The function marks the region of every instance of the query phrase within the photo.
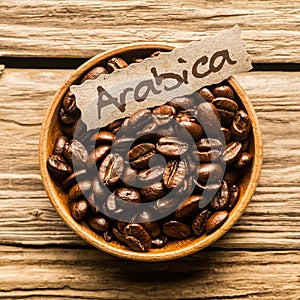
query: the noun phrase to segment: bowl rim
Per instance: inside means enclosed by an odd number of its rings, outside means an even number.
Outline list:
[[[84,240],[95,247],[109,254],[126,259],[140,261],[156,262],[177,259],[194,253],[212,244],[225,234],[238,220],[245,210],[255,192],[259,179],[262,167],[263,157],[263,147],[261,130],[259,124],[254,108],[244,90],[233,76],[227,79],[229,83],[238,94],[248,114],[251,114],[254,149],[254,154],[251,175],[249,179],[249,183],[242,198],[238,202],[234,210],[230,212],[230,216],[224,224],[213,233],[198,241],[196,238],[187,245],[181,248],[162,252],[135,252],[129,249],[118,248],[111,244],[100,240],[96,234],[91,235],[89,231],[76,221],[72,217],[60,203],[60,199],[54,190],[54,184],[47,170],[46,162],[48,157],[47,150],[47,141],[48,131],[54,111],[65,93],[71,84],[93,66],[101,61],[128,51],[151,49],[151,48],[169,51],[174,49],[175,47],[171,45],[158,43],[137,43],[126,46],[115,48],[96,55],[78,67],[60,87],[55,94],[45,114],[41,129],[39,144],[39,163],[42,182],[52,204],[60,216],[69,227]]]

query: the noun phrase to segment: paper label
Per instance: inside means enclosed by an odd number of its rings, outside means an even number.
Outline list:
[[[162,104],[174,98],[193,93],[203,87],[217,83],[229,78],[231,75],[251,70],[251,60],[246,50],[245,45],[240,36],[240,28],[236,26],[229,30],[224,30],[215,35],[191,42],[185,46],[176,48],[170,52],[161,53],[157,58],[146,58],[143,62],[130,64],[126,69],[115,70],[112,74],[102,75],[94,80],[88,80],[80,85],[74,85],[70,87],[76,98],[76,103],[82,113],[82,119],[86,124],[88,129],[103,127],[117,119],[124,118],[141,109]]]

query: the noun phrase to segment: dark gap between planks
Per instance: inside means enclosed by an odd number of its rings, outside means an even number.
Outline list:
[[[4,64],[6,68],[32,69],[75,69],[88,60],[87,58],[49,58],[37,57],[31,58],[4,57],[0,57],[0,64]],[[299,72],[300,70],[300,64],[294,63],[254,63],[252,71],[276,71]]]

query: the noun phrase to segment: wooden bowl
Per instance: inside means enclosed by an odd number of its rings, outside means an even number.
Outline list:
[[[40,167],[43,183],[53,205],[66,224],[86,241],[101,250],[113,255],[127,259],[151,262],[169,260],[179,258],[196,252],[212,244],[227,232],[239,218],[245,210],[255,191],[259,178],[262,165],[262,139],[258,121],[253,107],[243,89],[233,77],[229,78],[228,82],[235,92],[239,99],[241,105],[251,118],[252,124],[252,132],[250,138],[249,151],[253,156],[252,166],[239,183],[240,187],[240,197],[238,202],[232,211],[231,211],[227,220],[218,230],[209,235],[204,234],[202,237],[171,242],[161,249],[152,249],[148,252],[143,253],[139,252],[135,252],[115,241],[108,243],[99,235],[92,231],[84,222],[79,223],[73,219],[70,213],[68,199],[65,193],[53,180],[50,176],[46,164],[48,156],[52,154],[54,144],[61,131],[58,119],[58,111],[64,95],[71,85],[80,83],[80,78],[90,69],[95,65],[105,65],[110,58],[118,56],[130,62],[133,57],[143,57],[148,56],[153,52],[158,50],[169,51],[175,48],[169,45],[153,44],[138,44],[124,47],[102,53],[92,58],[78,68],[62,86],[58,90],[47,112],[42,126],[40,138],[39,157]]]

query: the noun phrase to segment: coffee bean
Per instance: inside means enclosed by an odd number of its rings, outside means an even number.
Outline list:
[[[158,199],[155,203],[153,207],[156,215],[164,214],[169,213],[169,214],[175,210],[181,202],[180,199],[177,199],[173,197],[167,197],[166,195],[166,197]]]
[[[165,170],[164,166],[158,165],[156,166],[155,166],[150,169],[143,170],[139,172],[138,173],[138,181],[144,185],[142,186],[150,185],[156,182],[161,180],[165,171]]]
[[[223,127],[221,128],[221,132],[224,137],[226,143],[229,143],[231,140],[231,133],[227,128]]]
[[[175,137],[163,137],[158,140],[158,141],[156,148],[158,152],[165,156],[176,157],[182,155],[186,152],[188,148],[188,144]]]
[[[226,111],[236,113],[238,110],[238,105],[235,101],[228,98],[222,97],[217,97],[219,98],[215,98],[212,102],[215,106],[215,107],[219,109],[226,110]]]
[[[198,105],[198,109],[197,114],[198,112],[198,117],[201,121],[201,125],[206,133],[206,134],[215,135],[220,129],[220,123],[219,123],[221,119],[218,111],[214,105],[212,103],[206,102],[207,103],[202,103]]]
[[[113,133],[106,131],[100,131],[96,133],[90,139],[92,143],[96,143],[96,145],[104,144],[108,144],[110,145],[114,141],[115,135]]]
[[[185,239],[191,236],[191,231],[190,227],[186,224],[182,222],[173,220],[165,223],[164,223],[162,228],[164,233],[168,236],[172,238],[179,239]]]
[[[140,128],[146,125],[151,122],[152,118],[152,112],[148,109],[142,109],[132,114],[128,120],[128,126],[129,126],[134,129],[136,128]],[[125,127],[127,126],[123,124],[124,128]]]
[[[178,206],[174,213],[175,218],[180,219],[187,219],[191,217],[195,214],[197,213],[198,209],[199,202],[203,200],[201,199],[204,198],[200,195],[191,195],[183,202]]]
[[[229,211],[233,209],[237,203],[239,198],[240,192],[239,188],[237,187],[239,186],[237,186],[233,184],[234,185],[229,186],[229,191],[230,195],[228,205],[228,207],[227,207]]]
[[[78,180],[79,182],[85,180],[88,176],[86,169],[82,169],[74,172],[65,179],[64,180],[62,183],[62,188],[67,192],[68,192],[70,188],[77,184]]]
[[[87,219],[87,224],[95,230],[100,232],[104,232],[111,228],[111,221],[107,218],[101,215],[97,216],[89,216]]]
[[[158,222],[152,221],[153,217],[153,214],[148,210],[143,210],[136,215],[133,220],[134,223],[141,223],[141,224],[143,227],[152,238],[155,238],[161,235],[161,230],[159,225]]]
[[[105,68],[101,66],[96,66],[98,67],[95,67],[89,71],[88,72],[82,79],[81,82],[82,83],[87,80],[94,80],[99,77],[99,76],[104,74],[108,74],[108,72]]]
[[[231,125],[234,117],[235,115],[234,113],[226,110],[220,109],[218,109],[219,114],[221,118],[221,125],[225,127],[229,127],[229,129]]]
[[[205,87],[201,89],[198,92],[200,96],[204,98],[204,100],[209,101],[207,102],[212,102],[214,98],[214,97],[213,93],[207,88]]]
[[[155,145],[151,143],[141,143],[143,144],[139,144],[132,148],[129,152],[129,158],[130,164],[133,168],[140,169],[147,168],[149,165],[149,160],[154,156],[156,152],[155,149]]]
[[[122,122],[123,124],[124,119],[118,119],[114,121],[108,125],[108,129],[114,134],[116,134],[119,130],[121,127]]]
[[[123,233],[124,236],[129,247],[135,251],[144,252],[149,251],[151,247],[151,238],[150,236],[144,228],[139,224],[132,223],[134,224],[129,224],[124,228]]]
[[[64,98],[62,103],[62,107],[65,113],[71,113],[69,114],[75,113],[76,109],[77,111],[78,109],[76,106],[76,102],[75,95],[69,90],[66,94]]]
[[[190,96],[184,96],[182,97],[177,97],[168,102],[167,105],[169,105],[173,107],[178,111],[191,108],[194,106],[194,99]]]
[[[225,174],[223,179],[229,184],[233,184],[237,182],[236,181],[241,177],[241,175],[239,171],[234,169],[229,169],[231,170],[228,170]]]
[[[238,142],[232,142],[228,144],[227,144],[222,157],[223,160],[227,165],[232,163],[236,160],[237,160],[241,153],[242,144]]]
[[[118,231],[114,226],[112,229],[113,236],[118,240],[118,241],[122,243],[127,244],[126,241],[126,240],[123,234]]]
[[[147,124],[136,132],[136,136],[142,141],[151,141],[151,142],[156,139],[157,133],[157,125],[154,121]]]
[[[156,248],[160,248],[164,247],[167,243],[168,239],[167,240],[167,236],[163,235],[161,236],[160,236],[154,239],[152,239],[152,247]]]
[[[88,198],[88,204],[91,211],[96,214],[100,213],[103,207],[104,203],[105,202],[96,195],[92,192],[91,192]]]
[[[124,167],[124,162],[122,157],[117,154],[116,154],[110,153],[112,154],[107,155],[100,166],[98,175],[100,179],[104,184],[112,186],[112,185],[116,184],[120,177],[123,171]]]
[[[248,136],[250,132],[251,128],[251,122],[249,117],[243,110],[239,110],[241,111],[238,111],[234,118],[231,128],[231,133],[234,138],[238,141],[240,141],[245,140]]]
[[[176,109],[173,107],[169,105],[163,105],[158,107],[153,110],[153,116],[155,121],[157,125],[165,125],[170,123],[170,120],[172,120],[174,115],[176,114]]]
[[[56,155],[63,155],[64,148],[65,146],[69,141],[69,140],[66,136],[62,135],[58,137],[54,146],[53,154]]]
[[[179,186],[183,181],[187,173],[187,169],[185,164],[184,161],[182,161],[172,160],[167,163],[163,176],[163,182],[165,186],[169,189],[175,188]]]
[[[56,174],[68,175],[73,172],[73,169],[64,158],[63,156],[59,155],[52,155],[48,157],[47,164],[48,169],[55,173]]]
[[[252,160],[252,155],[247,152],[242,152],[238,159],[237,160],[235,164],[236,169],[237,168],[241,168],[249,164]]]
[[[122,205],[120,199],[117,197],[116,196],[115,192],[114,192],[110,194],[106,200],[106,201],[103,206],[103,213],[107,215],[114,219],[118,220],[118,219],[124,212],[124,204],[122,208]]]
[[[120,199],[127,202],[140,203],[141,203],[141,196],[138,190],[131,188],[117,188],[115,191],[116,196]]]
[[[212,92],[213,93],[215,97],[225,97],[234,100],[234,93],[230,86],[224,85],[220,85],[222,86],[218,86],[213,89]]]
[[[212,214],[207,221],[205,228],[206,234],[210,234],[219,228],[224,224],[227,219],[229,214],[228,212],[224,210],[225,211],[219,211]]]
[[[210,210],[207,209],[203,209],[205,210],[202,210],[197,214],[193,220],[192,225],[192,231],[195,236],[201,236],[205,232],[205,228],[207,221],[211,214]]]
[[[93,179],[91,188],[92,188],[93,193],[95,194],[97,198],[100,198],[105,199],[108,195],[109,191],[102,181],[96,176]]]
[[[77,138],[79,138],[84,135],[86,134],[87,128],[86,124],[80,119],[74,123],[70,125],[64,125],[62,128],[63,133],[69,137],[72,138],[76,131]]]
[[[126,185],[131,186],[135,186],[138,181],[138,179],[137,170],[130,168],[132,167],[128,164],[125,164],[124,171],[121,177],[122,182]]]
[[[214,210],[223,210],[228,204],[230,196],[228,186],[226,182],[226,181],[223,180],[220,188],[217,194],[215,195],[210,204],[210,207]]]
[[[88,157],[86,163],[87,168],[90,169],[96,166],[96,164],[99,165],[99,164],[106,156],[110,151],[111,150],[111,146],[107,145],[99,145]]]
[[[85,215],[88,209],[88,204],[86,199],[80,199],[82,200],[78,200],[71,203],[70,211],[72,216],[75,220],[80,221]]]
[[[182,110],[177,113],[174,118],[175,118],[176,121],[180,123],[181,122],[186,122],[184,121],[191,122],[197,122],[197,110],[196,108],[192,108],[190,109]]]
[[[242,152],[243,152],[247,151],[249,144],[249,138],[248,138],[242,141]]]
[[[113,144],[112,147],[112,152],[120,154],[124,154],[128,152],[132,145],[135,141],[135,138],[129,137],[121,137],[117,139],[116,139]]]
[[[198,171],[198,176],[200,181],[205,182],[207,182],[209,178],[211,182],[215,182],[221,179],[223,175],[224,171],[221,165],[215,163],[212,163],[208,164],[204,164],[199,166]]]
[[[177,131],[178,136],[184,137],[187,133],[188,132],[195,141],[199,140],[203,134],[203,130],[201,126],[194,122],[186,121],[181,121],[176,128],[176,133]]]
[[[163,183],[160,181],[146,187],[140,189],[140,192],[142,196],[145,201],[153,201],[162,198],[166,193]]]
[[[77,140],[72,140],[70,143],[65,145],[64,150],[64,155],[69,162],[78,168],[84,168],[87,161],[88,156],[89,156],[87,151],[85,147]]]
[[[59,116],[60,120],[63,124],[74,124],[80,118],[81,114],[80,110],[77,108],[74,109],[70,112],[67,111],[62,107],[59,112]]]
[[[84,197],[86,193],[90,191],[91,185],[91,181],[87,180],[83,180],[75,185],[69,190],[68,194],[69,200],[75,200],[81,197]]]
[[[114,57],[109,60],[107,64],[107,68],[109,72],[113,72],[114,70],[126,68],[128,65],[123,59],[118,57]]]

